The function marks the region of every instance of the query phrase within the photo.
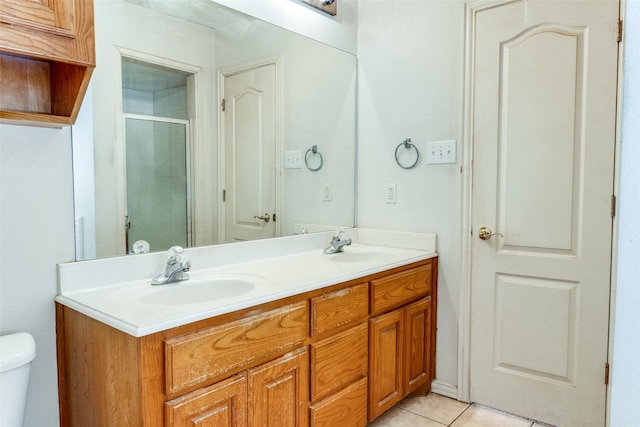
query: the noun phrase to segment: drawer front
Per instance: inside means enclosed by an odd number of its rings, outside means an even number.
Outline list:
[[[367,378],[363,379],[351,385],[345,389],[310,407],[310,427],[363,427],[367,425]]]
[[[367,324],[363,323],[344,332],[310,345],[311,351],[311,400],[315,401],[321,399],[348,384],[367,376],[368,368],[368,333]]]
[[[429,263],[428,265],[418,267],[371,281],[371,310],[373,315],[378,314],[406,304],[422,296],[430,295],[432,287],[432,267]]]
[[[271,311],[213,327],[165,340],[165,367],[166,393],[172,394],[204,383],[223,378],[270,356],[283,353],[287,350],[304,342],[307,336],[308,326],[308,312],[306,300]]]
[[[368,297],[368,283],[363,283],[348,288],[328,293],[311,299],[311,336],[315,336],[332,329],[352,322],[359,321],[367,317],[369,300]]]

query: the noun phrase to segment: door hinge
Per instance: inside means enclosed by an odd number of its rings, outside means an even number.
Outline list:
[[[616,202],[617,200],[615,195],[612,195],[611,198],[611,216],[612,218],[615,217],[616,213]]]
[[[223,189],[222,192],[222,201],[225,202],[226,202],[226,189]]]
[[[608,385],[609,382],[610,366],[608,362],[606,363],[605,364],[605,385]]]
[[[221,110],[224,112],[226,109],[226,101],[227,100],[223,99],[221,101]]]
[[[617,42],[621,42],[622,41],[623,33],[623,21],[620,19],[618,19],[617,24],[616,36],[616,40]]]

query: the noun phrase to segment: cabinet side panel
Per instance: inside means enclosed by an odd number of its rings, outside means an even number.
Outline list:
[[[66,387],[66,416],[69,426],[111,426],[118,425],[135,427],[140,425],[140,402],[139,398],[137,342],[135,338],[72,310],[66,307],[61,318],[64,324],[64,331]]]

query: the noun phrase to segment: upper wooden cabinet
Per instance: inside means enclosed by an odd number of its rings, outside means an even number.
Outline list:
[[[95,50],[93,0],[0,0],[0,7],[0,101],[0,123],[59,127],[74,124],[95,65]]]

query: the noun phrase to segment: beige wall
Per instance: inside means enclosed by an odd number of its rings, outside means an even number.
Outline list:
[[[358,39],[359,82],[358,116],[357,226],[437,233],[437,249],[440,254],[437,353],[437,381],[454,393],[457,382],[458,285],[459,276],[461,176],[459,155],[457,164],[426,165],[426,142],[453,139],[458,140],[458,153],[462,152],[462,118],[464,2],[455,0],[404,0],[400,1],[360,1],[359,6]],[[394,152],[397,145],[407,137],[411,138],[423,155],[423,159],[413,170],[403,170],[395,163]],[[387,204],[384,199],[386,183],[397,183],[397,204]]]
[[[58,424],[58,411],[56,367],[54,298],[57,293],[56,263],[74,260],[73,197],[71,155],[71,136],[70,127],[62,130],[0,125],[0,320],[0,335],[18,332],[28,332],[34,336],[36,343],[36,357],[32,364],[25,426],[53,426]]]

